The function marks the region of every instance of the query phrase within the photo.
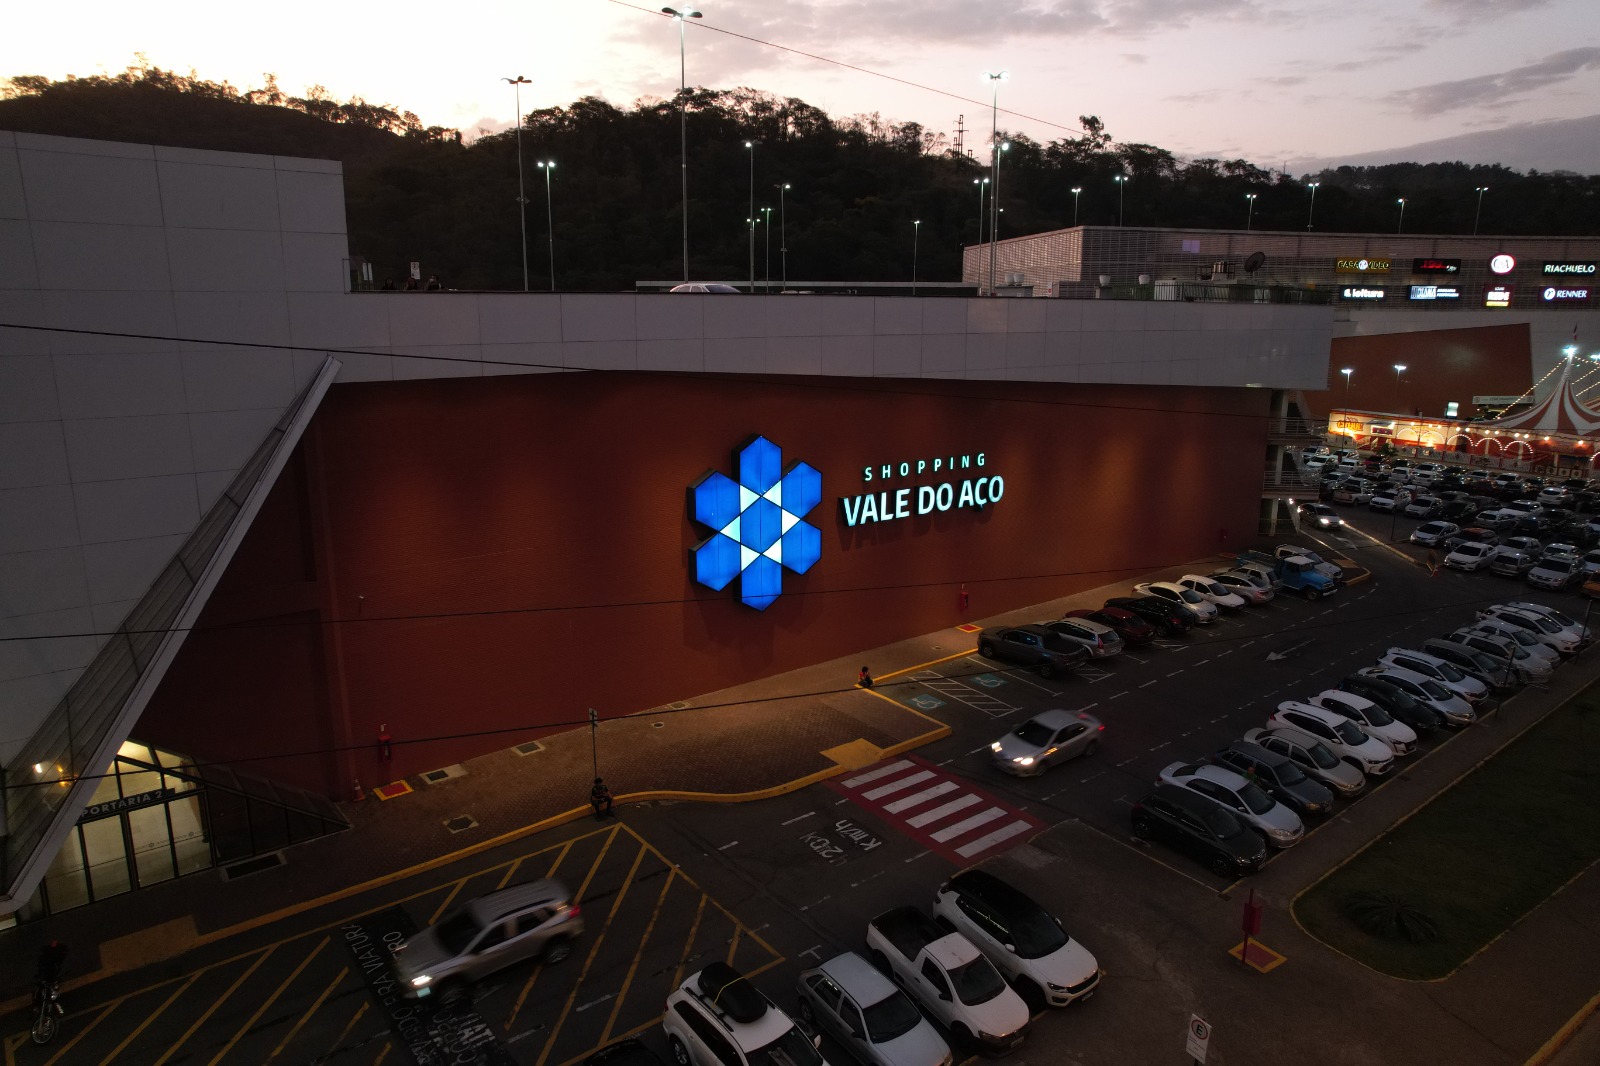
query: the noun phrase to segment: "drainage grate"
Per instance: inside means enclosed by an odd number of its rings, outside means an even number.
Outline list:
[[[680,711],[688,709],[691,704],[687,701],[678,701],[671,704],[667,705],[668,709],[676,711]]]
[[[450,766],[427,772],[420,775],[423,781],[430,784],[437,784],[452,778],[464,776],[466,771],[460,764]]]
[[[528,756],[544,750],[544,746],[539,741],[531,741],[514,746],[512,750],[519,756]]]
[[[285,865],[285,861],[281,852],[273,852],[220,867],[219,871],[224,880],[230,881]]]
[[[472,817],[463,815],[447,820],[443,824],[452,834],[476,827],[478,823]]]
[[[658,721],[652,723],[652,728],[663,728],[666,723]]]

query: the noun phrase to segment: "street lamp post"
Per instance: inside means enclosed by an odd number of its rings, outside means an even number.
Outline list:
[[[1073,227],[1077,227],[1078,223],[1080,195],[1082,190],[1081,187],[1073,187],[1071,191],[1074,197]]]
[[[916,295],[917,275],[917,257],[920,233],[920,220],[914,220],[913,224],[914,228],[913,257],[911,281],[912,279],[912,295]]]
[[[985,193],[990,179],[986,177],[981,179],[974,179],[974,184],[979,190],[979,201],[978,224],[977,243],[981,251],[984,241]]]
[[[754,141],[746,141],[745,146],[749,153],[749,215],[747,219],[747,227],[749,231],[749,279],[750,291],[754,293],[754,227],[753,180]]]
[[[991,168],[991,176],[995,189],[990,201],[990,224],[989,293],[993,294],[994,286],[997,221],[999,159],[1000,151],[997,123],[998,85],[1008,77],[1008,71],[1001,71],[996,73],[985,72],[984,78],[989,81],[992,91]]]
[[[771,206],[765,206],[761,209],[764,216],[763,222],[764,232],[764,276],[763,292],[770,292],[770,218]]]
[[[1473,233],[1474,237],[1478,234],[1479,222],[1481,215],[1481,209],[1484,192],[1488,191],[1488,186],[1474,188],[1477,195],[1477,204],[1475,212]]]
[[[1308,219],[1307,230],[1313,229],[1314,209],[1315,197],[1317,188],[1320,186],[1320,182],[1311,182],[1306,186],[1311,190],[1310,205],[1308,212]]]
[[[1403,231],[1403,219],[1406,202],[1406,198],[1402,197],[1397,200],[1399,207],[1399,213],[1397,225],[1397,236]]]
[[[522,263],[524,278],[524,292],[529,291],[529,278],[527,258],[526,199],[524,190],[521,134],[523,123],[523,117],[520,107],[520,84],[531,84],[530,80],[520,75],[514,79],[508,78],[501,79],[513,85],[517,116],[516,139],[519,184],[518,197],[522,242]]]
[[[1407,368],[1407,364],[1398,363],[1393,365],[1396,374],[1397,398],[1398,400],[1398,391],[1401,381],[1401,376]]]
[[[1353,368],[1347,367],[1341,369],[1340,373],[1344,376],[1345,384],[1346,401],[1348,401],[1351,377],[1353,373]]]
[[[1119,229],[1123,224],[1123,192],[1127,180],[1127,176],[1121,175],[1116,175],[1113,180],[1118,184],[1119,192],[1119,208],[1118,223]]]
[[[680,144],[681,166],[681,207],[683,218],[683,280],[686,284],[689,279],[689,227],[687,209],[686,108],[687,104],[685,38],[684,23],[687,18],[701,18],[703,13],[693,8],[676,9],[664,6],[661,11],[671,16],[678,24],[680,40]]]
[[[788,183],[781,183],[775,186],[780,193],[780,253],[782,284],[779,292],[787,292],[786,204],[785,199],[786,193],[792,186]]]
[[[1253,206],[1258,194],[1245,194],[1247,201],[1247,232],[1251,231],[1253,216]]]
[[[554,260],[553,229],[553,212],[551,192],[551,178],[556,165],[555,161],[543,161],[536,164],[545,173],[547,189],[547,226],[549,249],[550,290],[554,293],[556,286]]]

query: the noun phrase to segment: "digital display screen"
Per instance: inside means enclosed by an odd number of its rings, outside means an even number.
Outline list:
[[[1439,258],[1415,258],[1413,262],[1412,272],[1419,274],[1437,274],[1454,275],[1460,273],[1462,261],[1458,258],[1449,259]]]

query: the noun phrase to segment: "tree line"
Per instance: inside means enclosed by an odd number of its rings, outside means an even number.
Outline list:
[[[785,256],[790,281],[910,281],[913,264],[921,281],[960,281],[961,249],[979,239],[981,197],[990,196],[987,135],[975,155],[955,152],[942,134],[874,114],[835,118],[801,100],[753,90],[694,88],[670,99],[645,98],[623,108],[593,96],[526,114],[521,131],[522,198],[520,205],[516,129],[467,138],[388,104],[335,100],[320,86],[289,96],[269,73],[262,88],[244,89],[139,63],[118,75],[65,79],[14,75],[0,94],[0,128],[72,136],[337,159],[344,163],[350,252],[373,262],[378,286],[416,261],[452,289],[517,290],[523,286],[521,210],[525,207],[530,287],[550,288],[549,241],[553,227],[556,288],[567,292],[631,289],[638,280],[676,280],[682,276],[680,106],[687,129],[690,271],[695,280],[748,281],[753,254],[756,281],[779,278]],[[1341,167],[1298,177],[1238,159],[1182,159],[1155,145],[1116,141],[1096,116],[1081,116],[1082,135],[1043,142],[1001,130],[1000,238],[1081,225],[1119,225],[1131,226],[1244,229],[1303,231],[1311,204],[1307,183],[1316,181],[1315,222],[1318,231],[1393,232],[1404,196],[1406,233],[1471,234],[1482,187],[1489,187],[1476,222],[1481,234],[1593,236],[1600,231],[1600,177],[1458,163]]]

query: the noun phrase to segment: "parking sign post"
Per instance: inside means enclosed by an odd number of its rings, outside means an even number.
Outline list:
[[[1206,1059],[1211,1028],[1199,1015],[1191,1014],[1186,1033],[1186,1051],[1195,1066],[1204,1066]]]
[[[591,730],[591,747],[594,778],[599,779],[597,756],[597,746],[598,716],[594,709],[590,708],[588,713]]]

